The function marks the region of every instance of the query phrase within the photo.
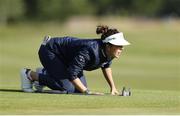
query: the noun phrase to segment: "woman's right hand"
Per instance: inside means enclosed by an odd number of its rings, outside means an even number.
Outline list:
[[[120,94],[117,90],[116,88],[112,88],[111,91],[111,95],[120,95]]]

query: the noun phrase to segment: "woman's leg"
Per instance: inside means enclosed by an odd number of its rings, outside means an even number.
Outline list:
[[[66,68],[67,69],[66,65],[62,62],[62,61],[57,55],[53,53],[44,46],[43,45],[40,47],[39,54],[39,58],[41,62],[41,63],[46,70],[49,75],[49,78],[46,79],[42,77],[44,76],[40,75],[39,74],[40,79],[45,79],[45,80],[42,81],[48,86],[48,83],[50,83],[50,85],[55,84],[53,85],[57,87],[56,90],[65,90],[65,87],[64,89],[63,84],[61,80],[66,79],[68,79]],[[55,82],[51,83],[49,81],[50,79],[54,81]],[[41,80],[40,81],[41,83]]]
[[[43,74],[39,74],[38,78],[39,77],[38,83],[39,82],[40,85],[49,87],[50,89],[55,90],[65,90],[63,89],[62,88],[62,83],[59,83],[59,80],[58,82],[56,81],[48,75],[46,74],[47,75]]]
[[[39,73],[36,69],[36,72],[35,72],[31,70],[30,71],[30,75],[31,81],[39,85],[40,86],[46,86],[50,88],[50,89],[57,90],[65,90],[63,89],[62,88],[62,82],[59,83],[56,81],[46,73],[40,72]]]
[[[71,93],[77,92],[77,91],[72,83],[69,81],[66,68],[67,69],[66,65],[62,62],[62,60],[53,53],[46,48],[46,46],[41,46],[39,52],[39,57],[42,64],[46,70],[49,75],[49,77],[43,78],[43,75],[39,75],[40,83],[40,85],[42,81],[45,85],[50,87],[51,85],[51,88],[56,88],[56,90],[65,90]],[[87,86],[87,85],[84,75],[83,77],[83,73],[80,73],[78,76],[84,85]],[[49,82],[49,86],[48,84]],[[52,85],[53,83],[53,87]]]
[[[60,85],[55,81],[46,73],[40,73],[39,76],[39,84],[45,86],[46,86],[54,90],[58,90],[58,88],[62,86],[68,93],[79,93],[79,92],[74,86],[69,79],[63,79],[59,81],[61,81],[61,85]],[[85,77],[82,73],[82,75],[80,74],[79,76],[82,83],[87,87],[87,85]]]

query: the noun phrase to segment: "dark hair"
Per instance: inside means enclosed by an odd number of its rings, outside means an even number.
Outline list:
[[[99,25],[98,27],[97,25],[96,34],[101,34],[101,40],[103,40],[107,37],[114,34],[118,33],[120,32],[116,29],[112,29],[105,25]]]

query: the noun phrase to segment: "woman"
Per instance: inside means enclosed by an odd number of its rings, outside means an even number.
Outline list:
[[[124,46],[131,44],[124,39],[123,33],[118,31],[117,29],[112,29],[107,26],[98,26],[96,30],[96,34],[101,34],[101,39],[80,39],[72,37],[56,37],[54,38],[46,37],[40,47],[39,52],[39,58],[41,62],[47,73],[38,73],[33,71],[29,69],[21,69],[22,90],[25,92],[32,92],[32,82],[39,82],[40,87],[42,86],[46,86],[53,90],[57,90],[66,91],[69,93],[74,93],[78,92],[88,94],[92,94],[87,87],[86,81],[83,72],[83,70],[91,71],[96,69],[101,68],[104,76],[110,87],[110,93],[113,95],[118,95],[119,93],[116,88],[113,79],[112,75],[112,71],[110,67],[111,63],[114,58],[119,58]]]

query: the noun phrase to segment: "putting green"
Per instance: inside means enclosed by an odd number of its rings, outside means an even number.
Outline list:
[[[59,36],[64,35],[67,33],[73,36],[82,37],[97,37],[97,35],[89,33],[74,33],[70,31],[58,24],[50,25],[32,25],[26,24],[3,27],[0,27],[0,102],[0,114],[180,114],[180,76],[179,69],[180,67],[179,56],[180,45],[179,47],[180,31],[180,23],[175,22],[167,24],[164,22],[160,22],[154,21],[151,25],[144,23],[138,23],[142,25],[130,22],[129,23],[121,22],[116,22],[123,25],[119,28],[124,31],[126,39],[131,42],[131,46],[126,47],[120,59],[114,61],[112,65],[114,80],[119,90],[124,86],[132,88],[132,97],[109,96],[111,95],[101,96],[66,95],[27,93],[20,92],[14,90],[20,90],[19,70],[23,67],[29,67],[33,69],[40,66],[37,53],[39,46],[44,35],[49,34],[53,36]],[[105,80],[102,75],[101,70],[97,70],[92,72],[85,72],[90,90],[108,93],[109,89]],[[45,28],[47,26],[50,28]]]

